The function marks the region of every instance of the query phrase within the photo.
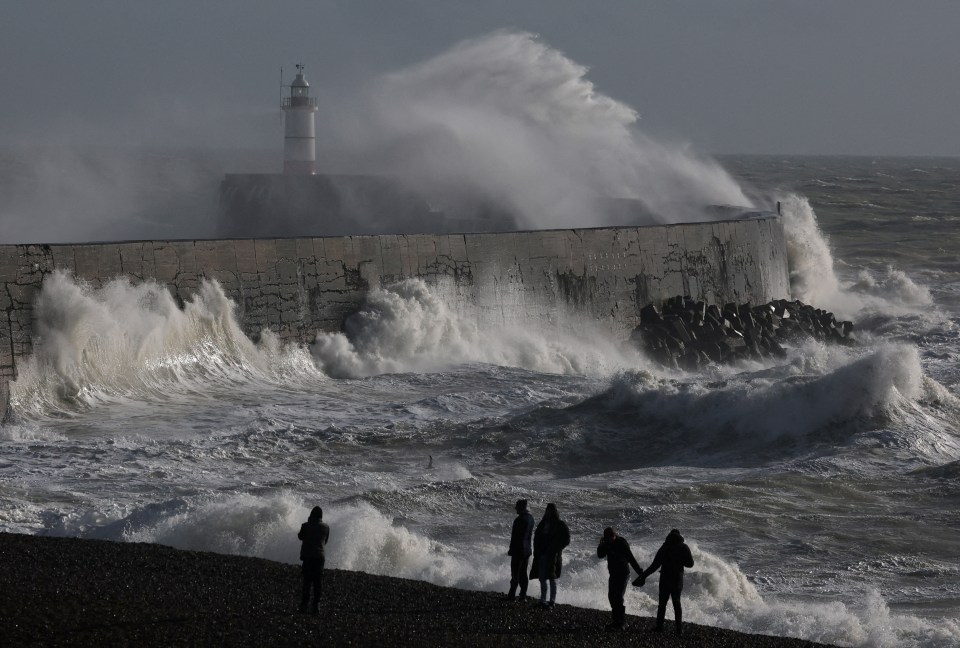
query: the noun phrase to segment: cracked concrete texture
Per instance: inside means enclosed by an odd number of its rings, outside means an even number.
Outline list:
[[[410,277],[453,282],[457,296],[472,303],[482,324],[497,325],[509,320],[559,321],[558,313],[585,315],[603,325],[613,336],[625,338],[639,320],[639,309],[648,303],[679,294],[714,303],[763,303],[790,295],[783,226],[776,215],[739,220],[697,224],[473,234],[363,236],[284,239],[163,241],[60,245],[0,245],[0,418],[5,414],[9,391],[7,382],[16,378],[18,362],[33,350],[33,305],[45,277],[57,269],[68,271],[97,287],[121,275],[133,281],[152,279],[167,285],[179,304],[196,293],[203,279],[216,279],[237,306],[237,317],[245,333],[255,338],[266,327],[288,342],[309,343],[317,331],[339,330],[345,318],[361,305],[368,289]]]

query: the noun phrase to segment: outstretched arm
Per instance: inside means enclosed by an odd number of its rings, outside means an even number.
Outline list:
[[[661,567],[662,563],[662,547],[656,554],[653,562],[648,569],[642,572],[641,576],[644,578],[655,572]]]
[[[627,549],[628,555],[628,559],[629,563],[637,573],[642,575],[643,571],[633,554],[629,547]]]

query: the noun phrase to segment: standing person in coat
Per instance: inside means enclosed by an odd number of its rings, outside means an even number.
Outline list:
[[[322,520],[322,508],[316,505],[312,510],[306,523],[302,524],[298,537],[302,542],[299,559],[303,561],[302,570],[303,581],[302,588],[301,611],[307,613],[318,614],[319,599],[322,593],[322,578],[325,561],[325,546],[329,538],[329,528]],[[311,606],[311,589],[314,593]]]
[[[642,586],[647,576],[660,569],[659,598],[656,631],[663,631],[666,605],[668,600],[672,599],[675,616],[675,625],[677,634],[682,634],[682,620],[681,595],[683,584],[684,568],[693,567],[694,563],[690,549],[685,543],[683,537],[677,529],[672,529],[668,535],[665,541],[656,554],[653,562],[633,584]]]
[[[626,539],[618,535],[612,527],[607,527],[604,531],[597,550],[598,557],[607,560],[609,577],[608,588],[608,597],[612,610],[612,622],[607,625],[607,629],[616,630],[622,629],[625,624],[625,612],[624,597],[630,575],[631,565],[638,574],[642,574],[643,570],[635,558]]]
[[[511,601],[515,600],[517,588],[519,584],[519,601],[525,601],[528,584],[527,572],[532,551],[532,538],[535,522],[533,517],[527,510],[528,503],[526,499],[517,500],[515,507],[517,515],[513,523],[508,554],[511,558],[511,573],[510,588],[506,598]]]
[[[561,554],[563,549],[570,544],[570,536],[568,526],[560,518],[555,503],[548,503],[542,520],[538,523],[534,536],[534,561],[530,577],[539,579],[541,588],[540,605],[552,607],[555,603],[557,589],[556,580],[560,574],[562,562]],[[547,584],[548,580],[550,588],[549,603],[547,599]]]

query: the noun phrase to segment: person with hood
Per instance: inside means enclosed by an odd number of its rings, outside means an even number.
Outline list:
[[[329,539],[329,528],[322,520],[322,507],[315,506],[312,510],[306,523],[302,524],[297,538],[301,541],[300,559],[303,563],[302,568],[303,583],[302,588],[301,611],[319,614],[319,599],[322,593],[322,579],[325,560],[325,546]],[[311,606],[311,589],[313,594]]]
[[[562,563],[562,551],[570,542],[569,528],[564,521],[560,519],[555,503],[548,503],[542,520],[537,525],[534,535],[533,547],[534,559],[530,577],[539,579],[541,588],[540,605],[546,607],[551,607],[555,605],[557,588],[556,580],[560,575]],[[550,588],[550,598],[547,602],[547,584],[548,580]]]
[[[626,619],[624,597],[629,580],[631,565],[638,574],[642,574],[642,569],[632,553],[629,544],[625,538],[618,535],[612,527],[606,527],[597,550],[598,557],[607,560],[609,578],[608,585],[608,597],[612,610],[612,621],[606,628],[613,630],[618,630],[624,627]]]
[[[528,503],[526,499],[521,499],[516,502],[515,508],[517,515],[513,523],[508,554],[511,558],[511,573],[510,588],[506,598],[511,601],[515,600],[517,588],[519,584],[519,601],[525,601],[528,584],[527,572],[532,551],[532,536],[535,522],[533,517],[527,510]]]
[[[684,569],[693,567],[694,563],[690,549],[685,543],[683,537],[677,529],[672,529],[657,552],[653,562],[633,584],[639,586],[644,584],[646,577],[660,569],[659,598],[656,629],[658,632],[663,630],[667,600],[672,599],[675,616],[675,625],[677,634],[682,634],[682,611],[680,598],[682,590]]]

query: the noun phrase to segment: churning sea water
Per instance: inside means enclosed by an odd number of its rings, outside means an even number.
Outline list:
[[[722,162],[752,191],[780,200],[789,240],[793,296],[856,321],[857,346],[797,345],[785,359],[686,373],[667,372],[580,322],[566,336],[541,333],[535,321],[493,331],[477,326],[469,309],[445,298],[445,287],[410,281],[373,291],[345,334],[321,334],[310,348],[287,348],[266,333],[256,345],[243,335],[219,286],[207,282],[182,311],[162,286],[116,281],[96,290],[61,274],[48,278],[36,309],[43,341],[14,387],[15,420],[0,427],[0,530],[155,543],[296,562],[296,530],[313,504],[322,504],[331,529],[328,566],[412,578],[472,589],[505,590],[509,576],[507,544],[514,500],[526,497],[538,518],[547,502],[555,502],[572,531],[558,601],[605,609],[606,569],[594,554],[603,527],[616,526],[646,565],[670,528],[680,528],[692,546],[696,563],[685,581],[685,618],[693,622],[853,646],[954,646],[960,644],[960,332],[960,160],[736,157]],[[629,612],[651,615],[656,605],[653,584],[628,592]]]

